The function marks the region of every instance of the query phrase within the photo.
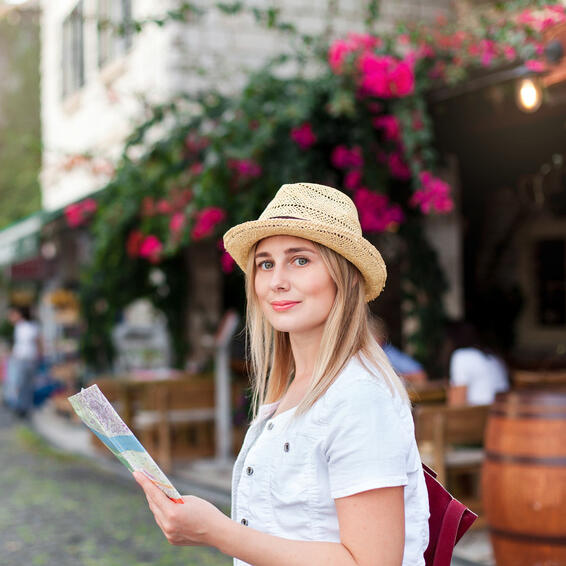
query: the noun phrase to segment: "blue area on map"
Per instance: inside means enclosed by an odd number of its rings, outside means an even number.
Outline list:
[[[119,435],[110,437],[102,434],[92,429],[90,430],[113,452],[133,451],[140,452],[145,452],[144,448],[138,440],[132,435]]]

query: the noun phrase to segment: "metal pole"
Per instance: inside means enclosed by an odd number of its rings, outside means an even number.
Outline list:
[[[216,444],[216,459],[218,463],[228,463],[232,458],[232,434],[231,383],[229,361],[230,363],[230,343],[238,324],[238,316],[233,310],[225,314],[216,337],[215,368],[215,422]]]

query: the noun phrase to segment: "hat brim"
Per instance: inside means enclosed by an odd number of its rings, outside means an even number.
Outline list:
[[[224,236],[224,244],[225,248],[241,269],[245,272],[250,251],[254,244],[267,237],[278,235],[290,235],[314,241],[331,249],[343,256],[358,268],[364,278],[366,291],[365,298],[367,302],[374,300],[381,292],[386,282],[386,267],[381,255],[377,249],[367,240],[362,236],[343,229],[339,231],[333,226],[308,220],[285,218],[272,218],[268,219],[250,221],[237,225],[226,232]]]

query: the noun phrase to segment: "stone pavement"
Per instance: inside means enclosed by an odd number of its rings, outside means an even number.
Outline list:
[[[0,565],[5,566],[37,565],[58,566],[122,566],[223,565],[231,564],[231,560],[209,549],[177,549],[168,545],[155,525],[146,504],[130,474],[114,457],[95,450],[91,446],[87,429],[82,424],[60,417],[48,404],[34,415],[30,426],[17,425],[0,408],[0,548]],[[230,468],[204,461],[175,467],[170,478],[181,493],[202,496],[228,512],[230,497]],[[456,547],[452,566],[495,566],[487,532],[483,530],[468,532]]]
[[[144,497],[131,477],[126,478],[88,458],[56,450],[37,435],[31,426],[16,421],[1,407],[0,412],[0,565],[8,566],[227,566],[232,563],[231,559],[213,550],[204,548],[180,548],[169,545],[155,524]]]

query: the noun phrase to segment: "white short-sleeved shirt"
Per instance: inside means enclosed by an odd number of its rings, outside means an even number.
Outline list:
[[[37,340],[39,335],[38,325],[33,322],[25,320],[17,322],[14,329],[14,344],[12,354],[15,358],[25,360],[33,360],[37,358],[38,352]]]
[[[294,408],[273,417],[278,403],[263,406],[248,431],[234,467],[232,485],[232,519],[263,532],[293,540],[341,542],[334,499],[381,487],[404,486],[405,522],[405,542],[403,566],[424,566],[423,554],[428,544],[428,496],[420,458],[414,436],[414,427],[410,407],[398,396],[394,396],[384,381],[372,376],[354,356],[327,391],[307,413],[294,418]],[[234,565],[245,566],[245,562],[235,559]]]
[[[457,386],[467,386],[467,402],[472,405],[478,405],[491,404],[494,400],[497,392],[509,390],[509,383],[506,368],[502,361],[495,356],[483,352],[475,348],[463,348],[453,351],[450,362],[450,384]]]

